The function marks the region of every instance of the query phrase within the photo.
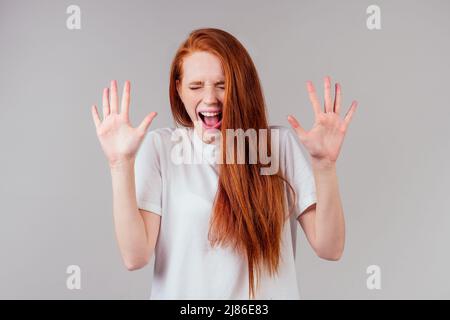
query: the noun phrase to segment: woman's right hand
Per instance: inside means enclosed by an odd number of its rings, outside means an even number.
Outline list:
[[[96,105],[93,105],[91,109],[93,118],[96,128],[98,138],[111,168],[119,166],[125,163],[134,163],[135,158],[138,150],[152,121],[157,114],[155,111],[148,114],[137,128],[133,128],[129,120],[130,86],[130,82],[126,81],[123,92],[121,106],[121,112],[119,114],[118,105],[117,83],[114,79],[111,83],[111,102],[109,95],[109,88],[104,88],[103,93],[103,121],[100,120]]]

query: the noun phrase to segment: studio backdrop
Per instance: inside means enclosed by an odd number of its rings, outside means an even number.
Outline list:
[[[152,283],[153,260],[144,268],[131,272],[124,267],[114,233],[111,177],[106,159],[100,147],[91,114],[91,105],[101,106],[102,89],[117,78],[120,93],[126,80],[132,81],[131,121],[136,127],[151,110],[158,113],[149,130],[174,126],[169,99],[170,66],[177,48],[193,29],[209,27],[225,30],[241,41],[255,63],[264,93],[270,124],[288,126],[287,116],[292,113],[307,130],[313,125],[314,115],[305,85],[309,79],[316,85],[319,98],[323,102],[322,80],[327,75],[342,85],[343,112],[347,110],[353,100],[359,101],[336,166],[346,225],[345,251],[339,261],[320,260],[310,247],[301,228],[297,229],[296,267],[300,294],[303,299],[450,299],[450,199],[448,195],[450,176],[449,102],[450,46],[450,2],[445,0],[349,1],[302,0],[264,1],[257,0],[203,1],[111,1],[0,0],[0,213],[0,299],[148,299]],[[75,273],[81,276],[75,286],[72,277]]]

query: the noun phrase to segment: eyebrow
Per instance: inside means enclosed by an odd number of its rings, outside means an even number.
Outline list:
[[[189,85],[202,85],[203,83],[203,81],[192,81],[194,82],[190,82]],[[221,80],[222,81],[217,81],[215,82],[216,86],[218,84],[225,84],[225,81]]]

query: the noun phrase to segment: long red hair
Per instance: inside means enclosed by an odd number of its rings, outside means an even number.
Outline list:
[[[290,191],[296,193],[279,171],[273,175],[261,175],[260,169],[264,167],[259,158],[256,164],[250,164],[246,155],[246,164],[230,163],[226,164],[226,139],[221,139],[222,163],[218,165],[219,171],[218,188],[211,217],[208,238],[212,245],[230,245],[247,259],[249,275],[249,298],[254,298],[262,268],[266,267],[271,276],[278,272],[280,256],[282,231],[284,223],[289,216],[285,214],[287,210],[284,196],[287,184]],[[193,30],[176,52],[171,68],[169,91],[172,114],[176,123],[185,127],[193,127],[194,125],[189,116],[176,89],[176,80],[183,80],[183,59],[194,52],[205,51],[213,54],[220,59],[224,71],[225,81],[225,96],[223,105],[221,131],[222,137],[226,137],[226,129],[255,129],[259,138],[259,129],[267,129],[267,155],[271,154],[271,139],[263,94],[256,69],[249,54],[240,42],[232,35],[222,30],[211,28]],[[246,152],[250,149],[246,140]]]

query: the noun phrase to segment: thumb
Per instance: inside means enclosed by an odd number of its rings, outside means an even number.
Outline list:
[[[300,124],[295,118],[294,116],[290,115],[288,116],[288,120],[291,125],[296,132],[300,138],[300,139],[304,139],[306,135],[306,132]]]
[[[145,133],[146,133],[150,125],[153,120],[157,115],[157,112],[151,112],[150,114],[146,116],[139,126],[138,129],[139,130]]]

